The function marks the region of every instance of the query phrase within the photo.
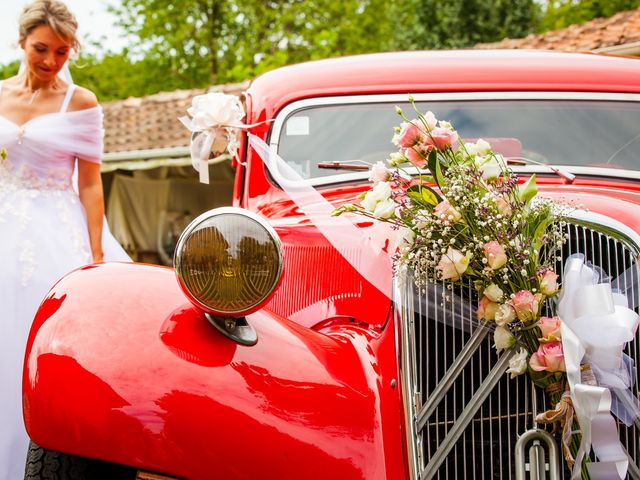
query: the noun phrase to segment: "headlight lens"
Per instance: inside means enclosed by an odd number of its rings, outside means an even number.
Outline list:
[[[266,221],[254,214],[242,209],[230,207],[223,207],[206,212],[194,220],[181,235],[176,248],[174,263],[180,284],[193,303],[211,313],[224,316],[241,316],[257,309],[266,302],[280,280],[282,267],[281,244],[276,232]]]

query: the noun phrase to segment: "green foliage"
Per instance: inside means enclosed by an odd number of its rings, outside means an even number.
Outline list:
[[[552,0],[547,3],[545,12],[540,25],[540,31],[554,30],[566,27],[573,24],[581,24],[593,19],[601,17],[609,17],[620,11],[630,10],[640,7],[640,0]]]
[[[21,62],[17,60],[12,62],[5,65],[0,65],[0,79],[4,79],[13,76],[17,74]]]
[[[93,48],[97,55],[85,55],[71,68],[76,82],[91,89],[103,100],[147,95],[160,91],[205,87],[213,84],[242,81],[283,65],[330,57],[372,52],[437,48],[467,47],[477,43],[524,35],[532,31],[538,18],[539,8],[534,0],[408,0],[398,2],[383,0],[196,0],[121,0],[120,4],[111,8],[120,25],[133,41],[123,52],[106,52],[98,45]]]
[[[132,96],[137,97],[148,95],[162,91],[170,91],[178,89],[191,88],[191,79],[179,74],[170,74],[161,62],[157,62],[153,58],[145,57],[137,61],[131,60],[128,51],[118,53],[109,53],[102,57],[83,55],[80,61],[70,64],[70,69],[75,83],[90,89],[96,94],[100,101],[106,101],[125,98]]]
[[[462,48],[471,47],[478,43],[498,41],[506,37],[517,38],[525,36],[535,29],[541,13],[540,5],[533,0],[447,0],[408,0],[404,2],[397,2],[393,7],[393,16],[398,19],[394,38],[392,44],[392,48],[421,49]]]

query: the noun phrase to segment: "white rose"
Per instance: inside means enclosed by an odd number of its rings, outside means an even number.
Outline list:
[[[488,180],[500,176],[505,169],[505,162],[501,155],[497,155],[486,156],[476,155],[475,160],[476,166],[481,174],[483,179]]]
[[[507,304],[501,304],[498,308],[495,314],[495,323],[500,326],[503,326],[512,323],[516,318],[516,314],[512,307]]]
[[[497,352],[504,350],[514,345],[516,339],[507,328],[497,326],[494,332],[494,346]]]
[[[393,167],[404,164],[408,161],[405,156],[398,152],[393,152],[392,154],[391,152],[389,159],[387,159],[387,164],[388,162],[389,166]]]
[[[416,236],[414,231],[409,228],[405,227],[400,227],[396,234],[396,242],[398,246],[402,252],[409,250],[413,246]]]
[[[484,156],[488,155],[491,151],[491,146],[488,142],[481,138],[476,141],[475,146],[476,154],[483,156]]]
[[[192,117],[192,121],[195,128],[202,129],[209,128],[218,125],[237,125],[241,123],[245,115],[242,104],[237,96],[225,94],[218,92],[214,92],[197,96],[192,99],[192,105],[186,112]]]
[[[526,372],[528,364],[528,352],[522,347],[519,352],[510,359],[509,363],[509,367],[506,372],[511,374],[511,379]]]
[[[385,200],[378,202],[373,212],[372,212],[375,217],[382,219],[387,219],[393,217],[395,213],[396,204],[393,199],[390,198]]]
[[[428,111],[424,114],[423,118],[427,126],[429,131],[433,130],[436,126],[438,122],[438,121],[432,111]]]
[[[373,188],[373,189],[367,192],[365,196],[361,202],[361,206],[367,211],[373,214],[379,202],[384,202],[390,199],[391,195],[391,187],[389,182],[378,182]]]
[[[492,302],[498,302],[502,299],[503,295],[503,291],[496,284],[492,283],[484,290],[483,294],[489,298]]]

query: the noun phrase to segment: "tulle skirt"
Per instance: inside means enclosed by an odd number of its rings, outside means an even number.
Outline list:
[[[77,194],[72,189],[60,190],[41,190],[14,188],[4,188],[6,184],[0,186],[0,398],[0,480],[15,480],[23,478],[28,440],[23,421],[21,391],[23,365],[26,342],[35,312],[48,291],[59,278],[74,269],[91,262],[86,216]],[[105,222],[103,237],[103,246],[106,261],[131,261],[127,255],[110,233]]]

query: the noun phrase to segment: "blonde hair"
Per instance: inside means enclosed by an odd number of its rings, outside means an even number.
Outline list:
[[[42,25],[47,25],[60,37],[66,40],[70,40],[72,44],[72,48],[78,53],[80,49],[80,43],[77,37],[76,33],[78,26],[77,20],[64,3],[58,0],[36,0],[24,7],[19,19],[19,42],[22,46],[30,33],[36,28]]]

